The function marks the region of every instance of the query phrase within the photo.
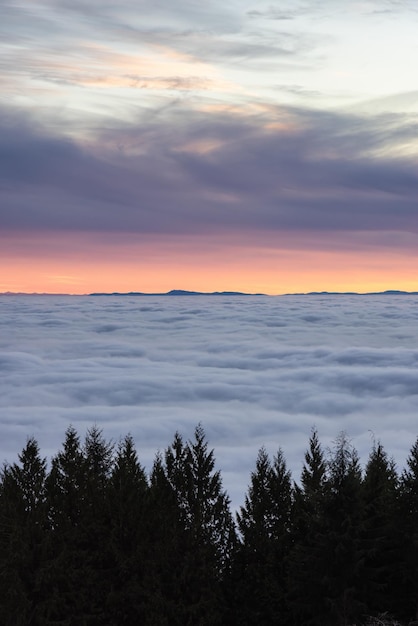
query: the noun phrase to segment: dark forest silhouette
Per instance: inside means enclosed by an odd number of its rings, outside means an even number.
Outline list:
[[[418,439],[412,447],[404,470],[399,474],[380,442],[374,442],[365,468],[361,469],[358,455],[345,433],[339,433],[332,450],[325,455],[316,430],[311,432],[299,485],[293,481],[281,448],[271,459],[264,448],[260,448],[244,502],[235,517],[201,424],[187,443],[178,432],[163,454],[157,455],[149,476],[139,462],[133,439],[129,434],[115,447],[95,425],[88,430],[83,443],[74,427],[68,427],[62,448],[47,465],[34,438],[29,438],[16,463],[3,465],[0,483],[0,613],[3,626],[163,626],[221,625],[340,626],[386,623],[407,623],[418,618]]]

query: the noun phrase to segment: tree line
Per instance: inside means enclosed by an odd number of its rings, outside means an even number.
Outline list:
[[[0,476],[0,613],[3,626],[210,626],[239,624],[245,626],[339,626],[385,623],[407,624],[418,617],[418,438],[411,449],[404,469],[400,474],[380,442],[374,442],[364,469],[360,465],[358,454],[345,433],[339,433],[332,450],[324,452],[316,430],[311,431],[299,484],[293,481],[281,448],[272,459],[264,448],[260,448],[244,501],[235,516],[201,424],[188,442],[178,433],[163,453],[157,454],[149,475],[140,463],[132,436],[128,435],[116,446],[106,440],[97,425],[88,430],[82,442],[74,427],[68,427],[61,450],[47,464],[34,437],[28,439],[16,462],[4,464]]]

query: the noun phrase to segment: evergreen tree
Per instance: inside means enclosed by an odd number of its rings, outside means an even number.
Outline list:
[[[91,626],[107,623],[108,617],[105,598],[109,596],[114,568],[110,546],[110,516],[107,494],[112,464],[112,445],[106,442],[100,430],[95,426],[88,430],[82,447],[76,430],[70,426],[66,432],[63,447],[52,460],[51,469],[46,482],[49,511],[48,518],[51,531],[48,546],[48,561],[42,574],[49,587],[48,610],[42,625],[57,624],[72,626],[79,624]]]
[[[125,624],[143,623],[144,617],[144,580],[146,563],[145,556],[147,546],[146,527],[148,484],[144,469],[139,462],[133,439],[129,434],[119,445],[110,478],[108,492],[110,516],[112,557],[114,562],[114,569],[112,573],[112,590],[107,599],[109,618],[112,622],[121,626]]]
[[[146,525],[147,547],[146,566],[144,587],[147,595],[146,614],[144,621],[145,626],[182,626],[187,623],[187,614],[183,597],[184,592],[183,573],[185,566],[186,542],[186,533],[182,519],[180,509],[175,492],[167,477],[163,457],[157,453],[151,473]],[[175,440],[182,439],[177,434]]]
[[[119,444],[109,482],[109,499],[111,506],[111,511],[113,535],[113,539],[123,552],[127,554],[132,553],[136,543],[138,535],[141,531],[141,527],[145,513],[145,504],[148,488],[148,483],[144,468],[140,465],[132,436],[128,434]]]
[[[148,560],[146,583],[149,597],[147,624],[212,625],[221,624],[224,607],[222,588],[225,573],[228,569],[235,538],[235,530],[229,507],[229,500],[222,486],[220,472],[215,470],[215,461],[213,451],[209,451],[203,427],[197,426],[194,440],[185,444],[180,434],[176,433],[172,444],[166,449],[164,459],[158,454],[151,474],[148,537],[153,554]]]
[[[235,539],[235,530],[229,506],[230,504],[229,497],[223,489],[221,475],[219,470],[215,471],[215,465],[214,450],[208,450],[208,445],[203,427],[200,425],[195,428],[194,440],[188,443],[185,460],[186,478],[185,491],[187,498],[186,518],[189,523],[197,547],[208,549],[206,556],[208,566],[213,567],[213,574],[220,580],[225,570],[229,566]]]
[[[47,481],[47,485],[51,526],[57,533],[72,529],[79,524],[86,496],[85,489],[85,458],[81,450],[79,437],[74,427],[70,426],[66,432],[62,450],[53,457],[51,463],[51,469]]]
[[[203,426],[199,425],[195,429],[194,440],[185,445],[177,433],[173,443],[166,451],[165,459],[167,479],[175,494],[187,543],[182,574],[184,578],[184,597],[188,609],[187,624],[220,624],[224,608],[221,590],[221,582],[228,567],[235,540],[234,524],[229,507],[229,498],[223,489],[220,472],[215,470],[214,450],[209,451]]]
[[[334,450],[329,462],[329,472],[325,505],[324,530],[319,545],[322,562],[325,566],[320,565],[320,572],[326,572],[324,583],[325,591],[324,595],[328,610],[327,622],[333,626],[346,626],[353,623],[365,608],[360,603],[359,593],[362,576],[363,555],[361,547],[362,515],[362,478],[358,455],[343,431],[336,439]]]
[[[364,554],[364,563],[362,588],[364,596],[363,601],[369,615],[375,615],[386,612],[392,614],[396,609],[396,597],[399,591],[398,587],[399,571],[401,566],[397,549],[398,531],[395,518],[398,478],[393,460],[389,459],[381,443],[374,442],[365,470],[363,485],[363,512],[362,538]]]
[[[309,447],[305,455],[305,460],[301,474],[301,486],[295,486],[292,532],[293,541],[290,560],[289,575],[289,599],[296,624],[321,626],[325,612],[324,599],[325,590],[324,585],[327,563],[321,558],[320,547],[323,540],[327,471],[326,459],[319,440],[317,430],[313,428],[309,442]]]
[[[49,589],[48,608],[49,622],[45,616],[45,624],[75,624],[81,613],[80,591],[83,587],[86,576],[83,539],[81,535],[81,524],[86,500],[85,459],[82,453],[78,433],[71,425],[66,431],[63,447],[52,459],[50,472],[46,481],[46,487],[48,506],[48,515],[50,531],[48,546],[48,559],[43,575]]]
[[[108,488],[113,460],[111,444],[106,442],[100,430],[95,426],[87,431],[83,447],[75,430],[71,425],[66,432],[63,448],[52,460],[50,473],[47,479],[47,491],[49,510],[50,540],[48,546],[48,562],[42,573],[49,586],[48,617],[44,616],[43,626],[59,624],[63,626],[97,626],[109,623],[109,617],[105,599],[110,595],[114,565],[110,541],[111,533]]]
[[[322,508],[319,504],[323,493],[326,479],[327,467],[326,461],[316,428],[313,428],[311,434],[309,442],[309,448],[305,455],[305,462],[301,474],[301,480],[305,501],[310,502],[310,513],[314,515],[318,514],[322,516]]]
[[[258,454],[255,471],[251,475],[251,480],[244,504],[237,515],[237,521],[241,539],[237,555],[235,574],[237,585],[236,608],[241,624],[285,624],[288,617],[286,600],[287,558],[290,546],[290,520],[292,501],[291,475],[287,469],[283,453],[279,450],[272,465],[265,449],[261,448]]]
[[[106,441],[101,430],[96,425],[87,430],[83,450],[83,454],[85,458],[85,478],[86,494],[80,524],[80,542],[79,546],[83,552],[85,578],[80,599],[80,605],[84,607],[85,619],[88,626],[97,626],[108,623],[109,618],[104,598],[108,598],[112,585],[112,578],[114,567],[114,560],[111,548],[111,527],[108,492],[111,473],[113,465],[113,444]]]
[[[402,588],[400,594],[399,616],[404,619],[412,619],[418,621],[418,437],[407,458],[407,465],[400,477],[399,504],[399,517],[398,522],[402,537],[402,559],[403,563],[402,574]]]
[[[0,605],[1,622],[5,626],[33,626],[42,624],[42,614],[48,592],[43,583],[41,573],[44,564],[47,538],[47,514],[45,492],[46,468],[46,460],[40,457],[38,442],[34,438],[30,438],[18,458],[20,462],[4,466],[1,475],[0,508]]]
[[[101,430],[97,426],[93,426],[88,430],[86,434],[83,452],[85,458],[88,483],[88,491],[92,497],[90,499],[93,506],[99,505],[102,500],[101,495],[105,492],[112,469],[113,465],[113,453],[114,447],[112,443],[106,441]]]

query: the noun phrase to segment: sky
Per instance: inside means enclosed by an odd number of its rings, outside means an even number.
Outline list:
[[[130,432],[135,441],[140,461],[149,472],[158,449],[163,453],[178,430],[186,441],[193,437],[194,428],[201,422],[235,510],[242,504],[260,447],[264,445],[272,458],[281,447],[294,480],[298,482],[312,427],[316,427],[325,454],[332,450],[337,435],[343,430],[360,455],[363,468],[374,443],[380,441],[401,472],[417,437],[418,393],[418,296],[322,296],[232,297],[194,296],[172,297],[4,296],[0,297],[0,461],[15,462],[30,436],[35,436],[48,463],[61,447],[67,427],[74,425],[82,441],[88,428],[96,424],[114,444]]]
[[[98,291],[232,290],[273,294],[322,290],[341,291],[418,290],[418,78],[417,4],[415,0],[219,1],[173,0],[0,0],[0,291],[80,294]]]

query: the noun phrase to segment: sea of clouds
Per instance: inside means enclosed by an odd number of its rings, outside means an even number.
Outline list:
[[[61,446],[67,426],[73,424],[83,440],[86,430],[96,423],[107,438],[117,441],[130,432],[136,441],[140,461],[149,471],[157,451],[168,447],[177,429],[188,440],[199,422],[203,424],[234,508],[242,504],[259,448],[264,445],[272,455],[281,446],[294,479],[298,481],[312,426],[317,427],[324,448],[331,447],[337,434],[345,429],[365,464],[373,439],[380,440],[401,470],[418,433],[418,296],[360,296],[336,295],[257,297],[189,296],[163,297],[22,296],[0,295],[0,460],[15,461],[28,436],[34,436],[48,460]]]

